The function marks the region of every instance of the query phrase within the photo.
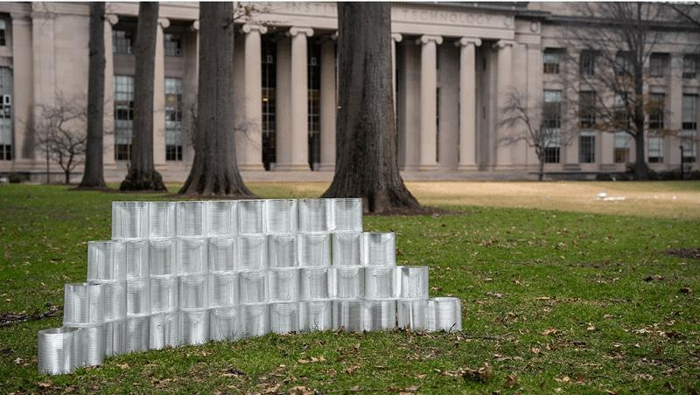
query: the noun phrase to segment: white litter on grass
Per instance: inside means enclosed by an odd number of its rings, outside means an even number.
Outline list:
[[[622,201],[626,200],[626,197],[622,196],[608,196],[606,192],[601,192],[597,195],[596,200],[607,201]]]

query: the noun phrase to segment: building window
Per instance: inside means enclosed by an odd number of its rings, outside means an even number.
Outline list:
[[[615,97],[614,118],[613,122],[615,128],[619,129],[628,130],[629,126],[630,119],[628,107],[628,99],[629,97],[627,93],[624,92],[620,93],[616,93]]]
[[[595,132],[586,131],[588,132],[582,132],[579,136],[579,163],[595,163]]]
[[[4,20],[0,20],[0,46],[6,46],[6,21]]]
[[[685,55],[683,59],[683,71],[682,75],[684,79],[691,79],[696,78],[697,74],[698,67],[699,61],[698,56],[692,55]]]
[[[615,74],[619,76],[630,76],[632,69],[632,64],[631,60],[632,58],[632,54],[628,52],[618,52],[615,57],[614,66]]]
[[[134,40],[133,33],[129,31],[119,30],[113,30],[112,34],[113,36],[113,53],[118,54],[133,54],[133,46]]]
[[[182,79],[176,78],[165,78],[165,117],[166,139],[166,161],[182,161],[183,157],[182,128]]]
[[[133,110],[134,88],[133,76],[114,76],[114,100],[115,134],[115,160],[130,160],[131,156],[131,147],[133,128]]]
[[[650,65],[649,69],[650,73],[650,77],[657,78],[661,77],[665,77],[668,69],[669,59],[669,55],[664,53],[652,53],[650,56]]]
[[[271,170],[274,163],[276,163],[276,60],[277,48],[276,44],[273,40],[263,39],[261,48],[262,54],[261,58],[262,63],[262,146],[263,164],[266,170]]]
[[[665,94],[661,93],[653,93],[650,95],[649,108],[650,106],[649,115],[649,129],[654,130],[659,130],[664,128],[665,97]]]
[[[165,56],[178,57],[182,56],[182,37],[178,34],[164,34],[164,50]]]
[[[319,42],[314,41],[310,43],[308,55],[308,155],[308,159],[309,165],[312,170],[317,170],[320,163],[320,67],[320,63],[321,47]]]
[[[596,122],[596,91],[581,91],[579,95],[579,109],[580,127],[585,129],[589,129],[594,127]]]
[[[13,133],[12,110],[12,94],[13,86],[12,70],[8,67],[0,67],[0,160],[13,160]]]
[[[560,159],[560,138],[561,116],[561,91],[555,90],[544,90],[543,122],[543,127],[546,133],[545,137],[544,148],[545,163],[559,163]]]
[[[544,64],[544,74],[559,74],[560,70],[560,51],[556,49],[546,49],[543,56]]]
[[[583,50],[580,55],[580,74],[583,76],[593,76],[595,73],[595,63],[596,55],[595,51],[589,50]]]
[[[614,145],[614,159],[615,163],[629,163],[630,143],[631,139],[628,133],[623,131],[618,131],[620,132],[615,132]]]
[[[664,142],[663,137],[657,136],[649,136],[648,141],[648,159],[649,163],[663,163],[663,152]]]
[[[555,146],[546,146],[544,149],[544,162],[547,163],[559,163],[560,161],[560,148],[559,146],[553,147]]]
[[[695,162],[696,159],[698,139],[697,132],[697,122],[698,114],[697,110],[698,104],[698,95],[683,95],[682,108],[682,130],[680,133],[683,161],[688,163]]]

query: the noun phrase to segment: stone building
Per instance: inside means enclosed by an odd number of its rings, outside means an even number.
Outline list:
[[[507,89],[513,85],[535,100],[567,103],[566,92],[555,77],[559,70],[561,38],[567,28],[559,22],[572,17],[570,3],[397,3],[392,4],[392,27],[399,159],[402,170],[414,178],[524,177],[532,174],[538,162],[533,150],[523,142],[507,145],[500,143],[499,109]],[[252,20],[239,20],[235,45],[236,134],[239,165],[245,177],[279,174],[296,175],[319,171],[317,179],[331,179],[335,156],[336,70],[336,44],[337,15],[335,3],[256,3]],[[87,96],[88,46],[88,3],[0,3],[0,174],[21,173],[42,181],[47,163],[36,146],[34,127],[40,120],[39,105],[49,105],[61,97],[83,102]],[[162,2],[160,9],[155,68],[154,155],[156,166],[169,181],[184,181],[193,158],[191,132],[196,110],[198,50],[198,4]],[[138,3],[108,3],[105,20],[106,68],[106,94],[104,163],[107,180],[118,181],[125,175],[129,161],[131,139],[135,34],[138,10]],[[696,136],[700,110],[697,47],[700,35],[688,29],[655,46],[658,62],[648,88],[665,102],[665,112],[660,116],[664,128],[682,131],[683,136]],[[622,171],[634,157],[633,141],[623,133],[608,133],[592,130],[579,133],[569,143],[550,147],[545,168],[550,173],[574,178],[598,173]],[[697,169],[698,139],[649,135],[646,159],[654,170],[678,169],[682,160]],[[575,123],[579,120],[562,117],[561,123]],[[51,172],[61,172],[55,164],[50,164]]]

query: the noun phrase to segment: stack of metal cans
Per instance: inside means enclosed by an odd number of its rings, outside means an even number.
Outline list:
[[[39,372],[51,374],[68,373],[79,367],[101,364],[104,358],[130,352],[237,339],[268,334],[333,330],[360,331],[391,330],[398,327],[420,331],[461,330],[461,301],[456,298],[428,298],[428,267],[396,266],[395,233],[362,232],[362,199],[277,199],[272,200],[149,202],[114,202],[112,209],[112,241],[88,241],[88,283],[65,285],[64,327],[38,332]]]

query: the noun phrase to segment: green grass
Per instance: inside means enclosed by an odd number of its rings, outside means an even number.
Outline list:
[[[700,391],[700,261],[670,257],[661,253],[668,248],[700,247],[700,226],[696,220],[653,218],[530,209],[465,206],[455,215],[403,217],[365,217],[365,229],[397,232],[398,264],[429,265],[431,295],[455,295],[463,299],[464,332],[423,334],[402,332],[354,334],[328,332],[298,335],[273,335],[231,343],[219,343],[119,356],[98,367],[79,369],[75,374],[52,377],[36,373],[37,331],[62,325],[59,317],[0,328],[0,391],[76,390],[113,392],[194,391],[215,392],[316,390],[323,391],[397,391],[408,389],[435,393],[462,392],[573,392],[577,393],[682,392]],[[86,279],[86,241],[110,238],[111,200],[151,200],[165,195],[76,192],[57,186],[11,186],[0,186],[0,313],[46,311],[50,305],[63,305],[63,284]],[[284,184],[254,184],[253,191],[265,197],[314,196],[315,190]],[[313,356],[322,360],[307,363]],[[482,373],[469,373],[482,367]]]

